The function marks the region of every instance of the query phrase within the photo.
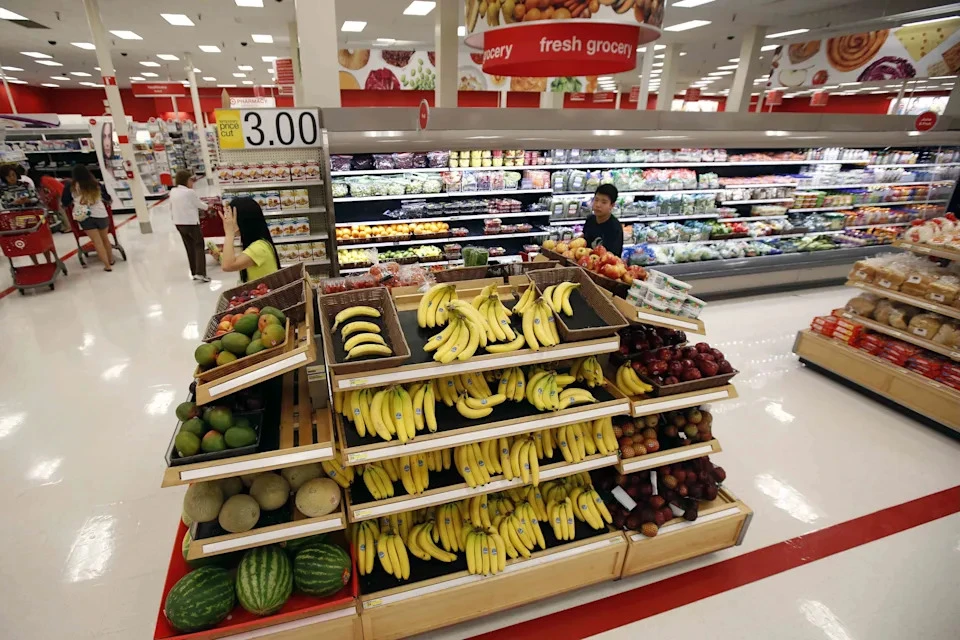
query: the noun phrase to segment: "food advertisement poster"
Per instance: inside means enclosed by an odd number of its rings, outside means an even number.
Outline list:
[[[893,29],[851,34],[793,44],[778,49],[773,59],[769,86],[791,88],[837,84],[841,82],[895,81],[904,79],[956,75],[960,70],[960,17]]]
[[[519,23],[568,20],[594,20],[600,22],[617,22],[661,28],[666,0],[464,0],[467,38],[491,29]],[[478,46],[468,42],[472,46]]]
[[[434,90],[436,81],[435,55],[434,51],[393,50],[381,49],[340,49],[338,53],[340,89],[389,90]],[[510,77],[486,74],[481,70],[482,54],[460,51],[458,62],[459,91],[474,91],[584,92],[593,93],[597,88],[597,76],[575,76],[551,78],[514,76]]]

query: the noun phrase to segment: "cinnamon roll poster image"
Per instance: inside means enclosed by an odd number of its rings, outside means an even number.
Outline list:
[[[938,22],[899,28],[841,35],[823,39],[787,45],[777,50],[772,61],[770,88],[785,88],[812,87],[849,82],[897,81],[912,78],[923,78],[957,74],[960,70],[960,17]]]

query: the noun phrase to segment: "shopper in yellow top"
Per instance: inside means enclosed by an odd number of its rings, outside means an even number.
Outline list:
[[[226,272],[240,271],[242,283],[257,279],[277,271],[279,267],[279,260],[261,208],[252,198],[243,197],[232,200],[221,215],[223,222],[225,238],[221,261],[221,268]],[[239,232],[243,249],[239,255],[235,255],[234,240]]]

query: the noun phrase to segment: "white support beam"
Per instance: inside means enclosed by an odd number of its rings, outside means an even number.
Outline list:
[[[295,6],[298,37],[299,60],[309,62],[300,66],[303,104],[297,106],[306,107],[340,107],[338,47],[338,24],[334,2],[323,2],[315,0],[296,0]]]
[[[203,163],[205,178],[208,184],[212,184],[212,172],[211,168],[213,164],[210,159],[208,143],[204,123],[204,114],[201,105],[193,62],[191,56],[188,52],[185,56],[185,68],[188,78],[194,114],[194,119],[200,143],[201,151],[201,159]]]
[[[458,53],[459,37],[457,33],[459,22],[459,8],[462,3],[458,0],[439,0],[435,9],[435,16],[434,43],[436,54],[435,107],[456,108],[458,104]]]
[[[749,112],[750,94],[753,88],[753,79],[759,68],[761,50],[767,30],[766,26],[755,26],[746,32],[741,43],[740,54],[740,59],[726,103],[725,112]]]
[[[649,96],[649,92],[650,80],[652,76],[654,58],[654,43],[647,44],[647,50],[643,55],[641,67],[640,82],[640,90],[636,110],[646,110]]]
[[[676,44],[668,44],[663,51],[664,55],[660,87],[657,93],[658,97],[656,105],[656,111],[670,111],[672,107],[672,102],[674,97],[680,57],[680,47]],[[654,44],[649,42],[645,56],[649,55],[652,57],[654,50]]]

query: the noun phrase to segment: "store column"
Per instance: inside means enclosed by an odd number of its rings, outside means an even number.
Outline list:
[[[755,26],[746,33],[741,44],[739,63],[733,79],[733,83],[726,102],[725,111],[730,112],[748,112],[750,105],[750,96],[753,85],[753,79],[757,72],[759,66],[760,50],[767,31],[766,26]]]
[[[300,59],[297,22],[293,21],[289,23],[290,53],[294,79],[294,107],[300,107],[304,105],[303,96],[303,82],[300,67]]]
[[[295,6],[298,38],[299,59],[310,62],[300,67],[303,103],[300,107],[340,107],[338,48],[338,24],[335,12],[334,2],[323,2],[315,0],[296,0]],[[299,37],[300,32],[306,36]]]
[[[650,43],[646,48],[647,50],[643,52],[640,77],[640,90],[636,110],[646,110],[649,96],[649,92],[650,80],[652,76],[654,58],[654,44]]]
[[[555,92],[548,91],[540,93],[540,109],[562,109],[564,104],[564,99],[565,93],[561,92]]]
[[[458,107],[458,53],[459,37],[457,32],[459,21],[459,0],[439,0],[435,10],[435,32],[436,68],[435,107]]]
[[[201,151],[206,181],[210,184],[212,179],[212,175],[211,168],[212,164],[210,160],[205,125],[204,115],[199,97],[197,82],[191,55],[186,53],[185,58],[186,65],[185,69],[187,73],[195,118],[194,119],[200,141]]]
[[[100,17],[98,0],[83,0],[86,15],[96,49],[96,54],[115,131],[118,138],[120,151],[130,184],[135,209],[141,233],[153,233],[141,178],[132,145],[129,138],[129,130],[126,115],[124,111],[120,92],[116,82],[116,73],[111,58],[109,42]]]
[[[657,93],[658,97],[656,105],[656,110],[661,111],[670,111],[675,93],[675,87],[680,57],[679,55],[680,51],[679,46],[675,44],[668,44],[663,51],[664,55],[664,63],[660,86]],[[654,48],[653,42],[647,45],[647,51],[643,57],[653,56]]]

